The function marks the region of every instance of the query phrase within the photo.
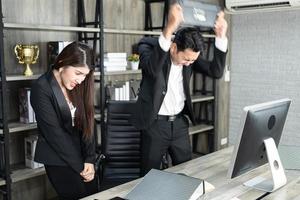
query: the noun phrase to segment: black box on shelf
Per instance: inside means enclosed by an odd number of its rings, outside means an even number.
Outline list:
[[[32,135],[30,136],[29,136],[24,139],[25,145],[25,163],[26,167],[32,168],[33,169],[41,167],[43,167],[43,164],[34,161],[34,159],[35,151],[38,138],[38,136],[36,135]]]
[[[6,106],[10,108],[11,108],[11,107],[13,104],[8,97],[12,96],[11,95],[11,88],[8,88],[7,86],[6,90],[7,91],[3,93],[3,94],[6,99]],[[2,109],[2,98],[0,98],[0,128],[3,129],[3,117],[4,113],[3,113],[4,111]],[[6,115],[6,119],[9,120],[9,116],[11,116],[7,113],[5,113]],[[0,97],[2,94],[2,88],[0,85]]]
[[[5,167],[5,160],[4,147],[4,143],[1,139],[0,142],[0,172],[1,176],[3,176]]]
[[[135,100],[137,99],[140,86],[140,82],[142,81],[138,80],[130,80],[130,100]]]
[[[30,88],[20,88],[19,91],[19,106],[20,122],[25,123],[32,123],[36,122],[34,111],[31,105],[30,100],[30,95],[31,93]]]
[[[2,105],[2,101],[0,97],[0,128],[3,129],[3,118]]]
[[[52,41],[47,43],[47,55],[48,69],[51,69],[53,64],[54,64],[55,60],[57,56],[63,49],[65,47],[72,42],[66,41]]]

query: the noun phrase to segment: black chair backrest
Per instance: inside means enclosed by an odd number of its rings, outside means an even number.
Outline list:
[[[106,129],[104,137],[104,141],[102,141],[103,149],[103,153],[105,157],[105,160],[102,173],[104,179],[125,179],[132,180],[140,177],[141,171],[141,132],[136,129],[129,121],[131,113],[135,106],[134,101],[109,101],[107,105],[107,116]]]

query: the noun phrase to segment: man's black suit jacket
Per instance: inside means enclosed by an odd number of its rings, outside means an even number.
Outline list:
[[[140,56],[140,63],[139,65],[142,70],[142,80],[135,109],[132,114],[132,122],[135,127],[142,130],[145,129],[151,125],[155,119],[163,102],[167,89],[168,80],[171,64],[170,52],[165,52],[160,46],[157,38],[145,37],[140,42],[138,48]],[[204,74],[214,78],[218,78],[222,77],[225,64],[226,54],[214,47],[214,59],[210,62],[199,57],[192,65],[183,67],[183,85],[186,98],[183,114],[187,114],[193,123],[195,123],[194,115],[193,115],[191,98],[189,84],[191,75],[193,70]]]
[[[85,163],[94,163],[95,157],[95,147],[94,140],[87,140],[82,137],[82,132],[75,129],[72,124],[71,112],[60,87],[54,76],[52,71],[49,71],[33,83],[31,91],[31,104],[35,112],[39,135],[35,153],[35,161],[48,165],[61,166],[69,166],[77,172],[80,173],[83,169]]]

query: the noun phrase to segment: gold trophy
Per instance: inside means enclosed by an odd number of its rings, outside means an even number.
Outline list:
[[[30,76],[34,74],[30,68],[30,64],[35,64],[38,58],[39,54],[39,49],[37,45],[18,45],[20,44],[16,45],[14,49],[16,56],[18,59],[20,64],[26,64],[26,68],[24,72],[25,77],[26,76]]]

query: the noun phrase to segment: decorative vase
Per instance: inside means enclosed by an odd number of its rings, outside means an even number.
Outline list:
[[[138,70],[139,62],[140,61],[130,61],[130,66],[132,70]]]

